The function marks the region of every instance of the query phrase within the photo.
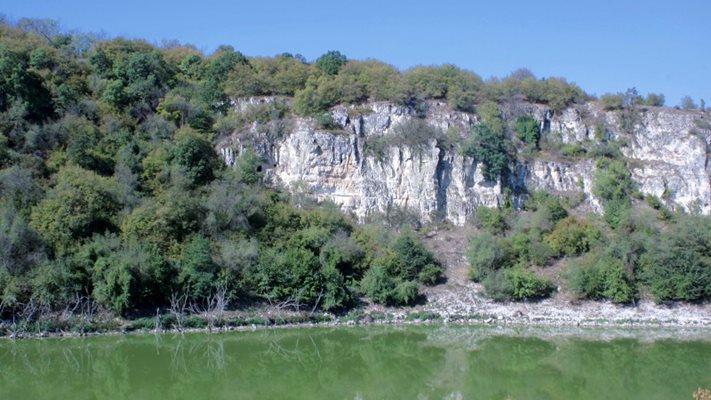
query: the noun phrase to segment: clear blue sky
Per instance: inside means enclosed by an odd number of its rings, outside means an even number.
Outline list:
[[[711,102],[711,1],[705,0],[599,0],[577,1],[566,0],[512,1],[406,1],[364,0],[348,2],[332,1],[199,1],[125,0],[117,1],[75,0],[0,0],[0,12],[12,19],[25,17],[58,19],[65,28],[148,40],[157,43],[165,39],[175,39],[209,52],[221,44],[229,44],[248,55],[273,55],[285,51],[303,54],[309,61],[328,50],[339,50],[354,59],[375,58],[405,69],[414,65],[452,63],[486,76],[504,76],[518,67],[528,67],[539,77],[562,76],[594,94],[621,91],[634,86],[642,93],[660,92],[666,95],[668,105],[676,105],[684,94]]]

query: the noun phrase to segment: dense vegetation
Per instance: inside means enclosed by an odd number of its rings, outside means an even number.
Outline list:
[[[440,146],[449,144],[482,163],[484,176],[491,181],[505,178],[519,143],[532,152],[545,150],[538,124],[531,115],[522,114],[508,127],[500,105],[513,99],[546,104],[554,111],[590,99],[580,88],[559,78],[539,79],[523,69],[504,79],[486,79],[454,66],[418,67],[403,72],[377,61],[355,61],[334,50],[311,62],[287,53],[270,58],[250,58],[225,45],[208,56],[191,47],[172,43],[158,48],[140,40],[97,40],[87,35],[62,33],[52,21],[26,20],[0,27],[0,318],[37,318],[38,313],[95,306],[125,316],[188,304],[200,308],[216,303],[264,301],[284,307],[342,311],[357,304],[362,295],[385,305],[411,304],[418,299],[420,286],[438,283],[442,267],[411,230],[381,225],[357,225],[330,204],[317,204],[265,187],[261,181],[261,159],[249,148],[239,155],[235,169],[226,169],[212,147],[216,137],[256,123],[273,137],[287,133],[290,112],[312,117],[326,129],[334,123],[324,111],[339,103],[357,104],[369,100],[386,100],[420,109],[430,100],[446,101],[455,109],[477,113],[481,122],[465,139],[415,121],[391,137],[416,148],[435,138]],[[486,232],[474,238],[469,253],[473,279],[483,281],[488,293],[496,299],[529,299],[547,296],[555,287],[532,271],[562,257],[574,257],[569,283],[580,296],[631,302],[645,286],[659,300],[705,300],[711,296],[709,220],[699,217],[676,216],[649,198],[659,221],[633,206],[639,202],[624,162],[616,158],[614,148],[605,143],[589,153],[600,157],[595,193],[604,203],[604,221],[572,215],[556,197],[535,193],[521,215],[508,204],[497,210],[481,209],[477,221]],[[232,98],[257,95],[276,95],[294,98],[239,110],[232,107]],[[381,157],[390,143],[372,140],[366,149]],[[609,109],[630,109],[624,96],[619,106],[610,99]],[[651,95],[645,102],[656,105],[664,100]]]
[[[657,302],[682,301],[706,301],[711,299],[711,219],[703,216],[671,213],[662,207],[656,209],[635,203],[628,195],[620,194],[620,186],[625,184],[625,180],[609,180],[608,174],[616,175],[620,172],[612,168],[597,173],[596,190],[618,194],[609,199],[601,196],[605,202],[605,214],[600,218],[593,215],[583,216],[571,215],[558,198],[542,193],[535,193],[527,202],[524,212],[515,213],[509,208],[493,209],[481,208],[476,221],[482,232],[472,238],[468,254],[471,279],[482,282],[488,295],[498,300],[514,300],[535,299],[548,296],[553,289],[552,282],[540,276],[554,264],[568,266],[563,271],[565,286],[580,298],[629,303],[648,293]],[[609,203],[613,198],[620,204],[611,214]],[[650,202],[658,206],[658,200]]]
[[[241,124],[262,123],[278,134],[284,130],[275,121],[285,116],[288,105],[278,103],[237,114],[230,106],[231,97],[258,94],[297,95],[296,109],[324,109],[305,100],[313,89],[319,102],[328,83],[345,77],[338,71],[388,67],[375,63],[350,63],[338,52],[329,52],[312,64],[287,54],[271,58],[248,58],[230,47],[222,47],[208,57],[188,46],[155,47],[141,41],[118,39],[98,41],[83,36],[62,34],[50,20],[0,26],[0,243],[0,317],[36,318],[39,313],[96,306],[123,316],[163,309],[206,309],[216,303],[264,301],[283,307],[342,311],[357,304],[363,294],[380,303],[409,304],[417,299],[420,285],[437,283],[442,266],[411,231],[390,230],[380,226],[356,226],[333,206],[305,201],[293,202],[287,194],[265,188],[261,182],[261,159],[249,149],[240,155],[235,169],[226,169],[213,149],[213,138]]]

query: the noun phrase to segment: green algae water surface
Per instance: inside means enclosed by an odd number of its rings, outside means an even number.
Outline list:
[[[399,327],[306,328],[213,334],[114,336],[86,338],[0,341],[0,399],[133,399],[438,399],[665,399],[690,399],[697,387],[711,387],[711,333],[681,340],[654,336],[644,332],[621,337],[580,331],[560,335],[523,329],[519,331],[477,327],[403,326]]]

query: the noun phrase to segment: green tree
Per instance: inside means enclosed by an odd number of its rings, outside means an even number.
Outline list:
[[[397,237],[391,246],[392,251],[396,254],[399,259],[396,266],[395,274],[400,278],[406,280],[416,280],[428,284],[434,284],[441,278],[442,268],[432,252],[427,249],[421,242],[416,239],[411,231],[406,229]]]
[[[519,139],[528,145],[537,149],[539,144],[540,136],[540,125],[536,119],[529,115],[525,115],[517,119],[515,123],[515,131]]]
[[[134,243],[124,244],[115,236],[95,239],[94,248],[93,276],[94,296],[99,303],[118,314],[125,316],[131,311],[167,304],[174,273],[170,265],[160,254],[157,248],[148,244],[142,244]]]
[[[338,51],[331,50],[324,54],[317,59],[314,64],[315,67],[324,73],[328,75],[334,75],[338,74],[341,68],[345,65],[347,61],[347,57],[343,54]]]
[[[601,199],[605,210],[605,220],[613,227],[617,227],[619,223],[627,213],[631,206],[631,196],[635,193],[633,180],[623,161],[618,160],[600,159],[596,164],[595,178],[594,182],[593,193]]]
[[[179,262],[179,267],[178,282],[185,293],[189,294],[192,299],[200,301],[205,299],[217,289],[217,278],[219,271],[219,267],[213,260],[211,246],[209,240],[203,236],[196,235],[183,246]]]
[[[196,132],[188,128],[182,128],[176,135],[176,143],[173,152],[173,158],[176,163],[184,169],[186,174],[193,184],[198,185],[203,185],[213,180],[216,172],[222,166],[211,143]]]
[[[642,276],[643,280],[658,301],[701,301],[711,299],[711,220],[707,217],[684,217],[674,224],[669,232],[662,236],[658,244],[649,249],[642,259]]]
[[[32,211],[31,224],[37,230],[53,245],[58,249],[67,249],[75,245],[77,241],[89,237],[93,234],[116,230],[116,214],[120,208],[110,180],[101,177],[92,172],[76,167],[70,166],[62,169],[56,175],[57,184],[49,192],[46,198],[41,201]]]
[[[473,158],[482,163],[482,174],[485,179],[489,181],[497,181],[508,174],[509,156],[506,141],[502,134],[497,134],[487,125],[482,124],[474,127],[471,136],[463,148],[463,155]]]
[[[559,221],[556,225],[555,228],[546,238],[547,243],[551,245],[552,249],[559,255],[578,256],[590,251],[596,243],[601,237],[601,233],[594,225],[587,221],[582,221],[572,216]]]
[[[598,300],[603,299],[608,299],[617,303],[627,303],[633,300],[634,294],[633,286],[625,271],[625,266],[622,260],[608,255],[596,254],[591,255],[573,263],[569,271],[567,281],[574,293],[581,297]]]
[[[241,182],[248,185],[253,185],[259,182],[263,176],[262,167],[262,158],[257,155],[255,151],[250,148],[246,148],[239,156],[236,161],[235,168],[237,179]]]

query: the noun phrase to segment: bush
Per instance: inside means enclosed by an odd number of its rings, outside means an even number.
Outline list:
[[[509,211],[499,208],[481,206],[477,209],[475,218],[477,226],[493,234],[504,234],[509,228]]]
[[[568,285],[574,293],[581,297],[596,300],[607,299],[617,303],[627,303],[633,300],[634,294],[634,289],[632,284],[625,272],[625,266],[621,260],[607,255],[598,255],[589,256],[577,261],[571,265],[567,279]]]
[[[521,116],[516,120],[514,128],[518,138],[525,143],[530,146],[537,149],[539,145],[540,135],[540,124],[536,119],[529,115]]]
[[[381,304],[388,304],[394,302],[394,292],[396,285],[394,278],[389,274],[385,267],[375,264],[366,273],[361,283],[361,287],[366,296],[375,302]]]
[[[171,267],[154,246],[131,243],[127,245],[121,243],[117,237],[111,236],[105,238],[99,237],[87,245],[92,250],[85,254],[91,254],[91,259],[85,261],[92,261],[94,290],[93,294],[99,304],[121,315],[125,316],[128,312],[138,309],[163,305],[167,303],[169,295],[168,291],[172,285],[174,273]]]
[[[561,146],[560,151],[563,156],[571,158],[578,158],[582,157],[586,155],[587,151],[586,149],[577,144],[566,143]]]
[[[393,264],[395,269],[395,274],[400,278],[406,280],[416,280],[423,278],[422,283],[434,284],[440,279],[442,272],[442,267],[432,252],[427,249],[420,241],[415,238],[413,233],[406,229],[398,236],[391,246],[392,250],[397,257],[397,261]]]
[[[324,54],[317,59],[314,64],[315,67],[323,72],[328,75],[336,75],[345,63],[346,65],[347,57],[338,51],[331,50]]]
[[[487,125],[481,124],[473,128],[470,138],[465,144],[462,151],[465,156],[471,157],[482,163],[482,174],[484,178],[489,181],[497,181],[508,173],[509,157],[508,146],[502,134],[497,134]]]
[[[178,277],[178,282],[181,287],[183,292],[189,295],[192,300],[197,301],[202,301],[212,294],[218,288],[217,276],[220,268],[213,261],[210,243],[208,239],[200,235],[196,235],[183,246],[179,262],[180,267]]]
[[[318,126],[322,129],[336,129],[339,127],[336,123],[329,112],[323,112],[323,113],[317,114],[315,119]]]
[[[603,108],[603,109],[607,111],[620,110],[623,108],[623,104],[624,96],[621,94],[606,94],[600,97],[600,104]]]
[[[508,243],[505,239],[498,238],[489,233],[482,233],[472,239],[466,254],[467,258],[470,264],[469,275],[470,279],[476,281],[480,281],[484,279],[493,272],[499,269],[509,266],[511,261],[511,250]]]
[[[404,73],[404,84],[410,98],[414,100],[433,99],[447,99],[451,107],[461,111],[472,112],[475,101],[478,99],[482,81],[478,75],[461,69],[451,64],[447,64],[436,67],[416,67]]]
[[[634,192],[634,183],[629,172],[626,167],[623,161],[618,160],[600,159],[596,164],[595,176],[593,193],[603,201],[618,200],[628,199]]]
[[[237,180],[242,183],[249,185],[253,185],[261,181],[263,174],[261,170],[262,158],[255,153],[251,148],[246,148],[238,157],[235,164],[235,171]]]
[[[530,224],[531,228],[540,230],[542,232],[547,232],[551,230],[555,224],[562,219],[567,217],[568,213],[561,203],[560,198],[541,191],[533,193],[525,202],[525,209],[535,212],[530,219]]]
[[[508,240],[511,244],[512,255],[517,258],[520,263],[537,265],[542,266],[547,264],[551,258],[555,256],[553,249],[547,244],[542,241],[540,235],[537,231],[529,231],[525,232],[519,232],[511,236]]]
[[[646,253],[641,260],[643,281],[650,289],[652,294],[657,301],[699,301],[711,299],[711,220],[707,217],[685,217],[676,222],[667,233],[662,236],[660,242]]]
[[[555,253],[559,255],[574,256],[578,256],[591,250],[595,243],[600,239],[601,235],[600,231],[588,221],[581,221],[574,217],[567,217],[557,223],[555,228],[546,238],[547,243],[551,246]]]
[[[521,268],[514,268],[509,270],[505,271],[505,276],[511,283],[512,291],[511,296],[514,300],[537,299],[548,297],[555,287],[551,282],[546,279],[538,277],[535,273]]]
[[[65,167],[57,173],[57,185],[49,192],[48,196],[32,210],[31,225],[55,246],[60,249],[64,249],[74,246],[78,240],[90,237],[93,233],[103,233],[108,230],[115,230],[115,217],[120,207],[112,186],[112,182],[89,171],[76,167]]]
[[[303,248],[291,247],[280,247],[265,248],[260,251],[258,263],[253,270],[247,271],[247,279],[257,294],[271,301],[288,301],[305,305],[313,305],[322,289],[323,276],[320,272],[320,265],[316,256],[309,250]]]
[[[519,268],[511,268],[513,269],[500,270],[488,276],[483,282],[486,294],[493,299],[497,301],[519,300],[533,300],[548,297],[555,288],[551,282],[537,276],[532,272]]]
[[[176,135],[176,144],[173,153],[174,161],[179,165],[184,168],[186,174],[193,184],[198,185],[202,185],[208,183],[213,180],[216,172],[222,165],[211,143],[190,128],[182,128]]]
[[[605,213],[605,220],[611,227],[615,228],[625,217],[631,207],[631,196],[635,193],[634,183],[628,170],[623,162],[619,160],[600,159],[597,163],[594,182],[593,193],[601,199]]]
[[[394,304],[402,304],[406,305],[413,304],[417,297],[419,293],[419,286],[418,282],[414,281],[406,281],[408,280],[398,283],[392,295],[392,299]]]
[[[496,301],[507,301],[512,299],[512,295],[513,289],[511,281],[507,278],[504,270],[498,270],[489,274],[483,279],[482,283],[484,287],[485,293],[487,296]]]
[[[366,272],[361,284],[362,291],[376,303],[393,305],[404,304],[412,304],[417,297],[420,283],[433,284],[440,280],[442,273],[442,268],[439,262],[435,259],[433,254],[420,243],[409,230],[404,230],[388,247],[383,249],[377,258],[372,261],[371,268]]]

